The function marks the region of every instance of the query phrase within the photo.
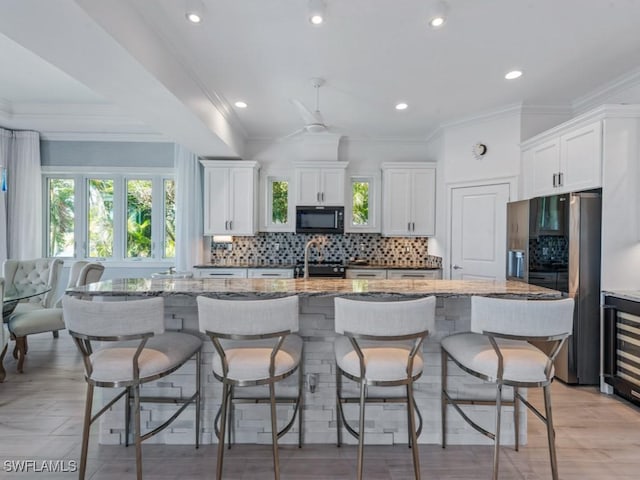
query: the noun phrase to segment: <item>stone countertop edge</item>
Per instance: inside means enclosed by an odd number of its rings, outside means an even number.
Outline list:
[[[295,268],[297,264],[266,264],[262,265],[258,264],[232,264],[228,265],[214,264],[199,264],[201,265],[196,265],[192,268],[199,269],[211,268],[228,269],[257,268],[262,269],[290,269]],[[350,269],[373,269],[396,270],[441,270],[441,267],[413,266],[387,265],[367,264],[368,265],[351,264],[347,264],[343,267]]]
[[[603,295],[608,296],[612,296],[620,298],[631,301],[640,302],[640,290],[606,290],[602,291]]]
[[[362,296],[419,297],[434,295],[441,298],[452,297],[465,297],[476,295],[517,298],[544,299],[561,298],[562,292],[514,281],[410,280],[314,279],[172,279],[128,278],[108,280],[66,290],[67,294],[98,296],[172,296],[176,295],[193,296],[203,295],[212,296],[239,296],[278,297],[290,295],[298,295],[302,297]]]

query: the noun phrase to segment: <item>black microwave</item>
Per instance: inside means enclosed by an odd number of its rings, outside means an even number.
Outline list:
[[[344,207],[330,206],[298,206],[296,209],[296,233],[335,233],[337,234],[344,233]]]

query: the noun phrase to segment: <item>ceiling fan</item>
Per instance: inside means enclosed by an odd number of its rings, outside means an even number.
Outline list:
[[[315,111],[311,110],[300,101],[296,99],[290,99],[291,103],[296,107],[300,116],[305,123],[304,126],[292,133],[283,138],[287,139],[297,135],[305,133],[314,134],[326,133],[330,131],[330,127],[326,124],[320,111],[319,102],[319,97],[320,87],[326,82],[321,78],[312,78],[311,81],[316,93]]]

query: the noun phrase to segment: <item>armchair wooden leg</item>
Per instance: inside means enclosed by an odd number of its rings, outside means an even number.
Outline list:
[[[15,341],[14,356],[18,361],[17,366],[17,370],[19,373],[23,373],[23,366],[25,358],[27,351],[27,347],[26,336],[22,337],[16,337]]]
[[[2,383],[6,377],[6,372],[3,365],[3,361],[5,356],[8,349],[8,344],[6,344],[2,350],[0,354],[0,383]]]

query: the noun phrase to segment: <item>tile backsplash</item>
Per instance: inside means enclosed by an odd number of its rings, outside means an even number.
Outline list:
[[[529,243],[529,251],[530,259],[533,264],[543,264],[555,262],[567,262],[568,258],[568,239],[563,236],[541,235],[535,238],[530,238]]]
[[[428,239],[423,237],[418,238],[404,237],[384,237],[378,234],[329,234],[325,235],[313,234],[278,233],[260,233],[252,237],[234,237],[232,244],[211,242],[211,263],[216,264],[263,264],[267,265],[294,264],[303,261],[305,244],[312,239],[317,242],[318,247],[310,247],[309,258],[314,261],[318,260],[328,262],[347,262],[355,258],[368,260],[371,264],[394,266],[441,268],[442,258],[428,255]]]

